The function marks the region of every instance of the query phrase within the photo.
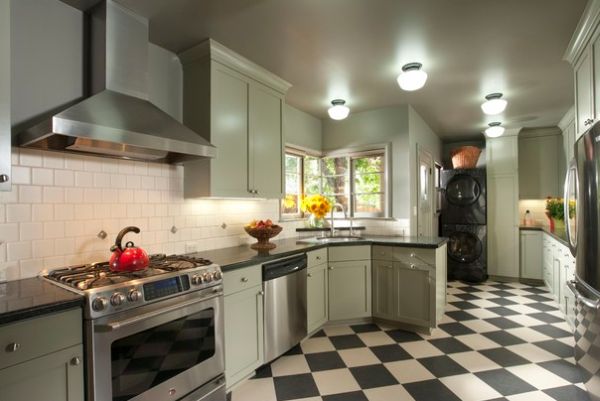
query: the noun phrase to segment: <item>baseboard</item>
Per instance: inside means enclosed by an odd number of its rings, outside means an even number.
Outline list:
[[[489,275],[488,279],[493,281],[504,282],[519,282],[520,279],[517,277],[499,276]]]

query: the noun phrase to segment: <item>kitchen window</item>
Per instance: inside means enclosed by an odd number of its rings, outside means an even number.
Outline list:
[[[380,218],[387,217],[386,149],[377,149],[368,151],[336,153],[331,155],[317,156],[293,149],[287,148],[285,158],[286,193],[281,208],[282,218],[303,218],[304,215],[300,209],[301,197],[316,194],[323,194],[333,203],[340,203],[350,216],[357,218]],[[343,218],[343,212],[336,210],[334,216],[339,218]]]

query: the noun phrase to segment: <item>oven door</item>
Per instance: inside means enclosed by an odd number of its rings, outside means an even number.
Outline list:
[[[223,334],[223,304],[222,287],[219,286],[162,301],[91,322],[88,327],[88,343],[92,351],[88,357],[91,382],[87,382],[89,399],[94,401],[157,400],[177,400],[224,372]]]

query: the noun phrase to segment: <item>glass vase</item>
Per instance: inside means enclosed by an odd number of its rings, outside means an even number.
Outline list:
[[[321,217],[321,218],[314,216],[316,215],[310,214],[307,220],[307,226],[310,228],[321,228],[326,227],[326,223],[325,219]]]

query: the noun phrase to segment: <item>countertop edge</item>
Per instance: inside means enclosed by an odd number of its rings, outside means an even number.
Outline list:
[[[568,247],[569,245],[566,239],[561,237],[555,233],[551,232],[548,228],[540,226],[519,226],[519,230],[522,231],[541,231],[549,235],[563,245]]]
[[[59,301],[52,303],[18,310],[2,313],[0,315],[0,325],[7,324],[31,318],[74,308],[81,308],[84,303],[84,298],[82,297],[79,299],[74,299],[66,301]]]

